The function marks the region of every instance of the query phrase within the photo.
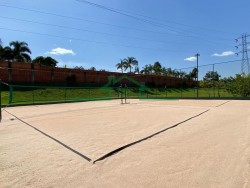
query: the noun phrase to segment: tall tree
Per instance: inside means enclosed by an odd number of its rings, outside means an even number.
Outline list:
[[[129,57],[123,60],[125,65],[125,71],[128,67],[130,70],[130,74],[133,67],[134,66],[138,66],[138,61],[133,57]]]
[[[116,64],[117,70],[119,70],[119,68],[122,72],[122,74],[125,67],[124,66],[124,61],[122,60],[120,60],[120,62]]]
[[[192,79],[196,79],[196,81],[198,76],[198,72],[197,68],[195,68],[190,72],[190,76]]]
[[[137,65],[134,69],[134,73],[137,74],[141,73],[140,72],[140,70],[138,66]]]
[[[220,76],[221,77],[218,73],[217,71],[208,71],[204,77],[203,78],[204,81],[219,81]]]
[[[50,57],[47,57],[39,56],[35,58],[32,62],[32,63],[48,66],[55,67],[58,63],[56,60]]]
[[[2,45],[2,41],[0,38],[0,60],[11,60],[13,57],[12,49],[8,46],[7,47],[3,47]]]
[[[89,67],[89,70],[96,71],[96,68],[95,67],[91,67],[90,69]]]
[[[12,49],[8,46],[6,47],[0,46],[0,60],[8,60],[6,61],[11,60],[13,60],[13,53]]]
[[[182,78],[186,78],[187,74],[185,71],[179,71],[179,77]]]
[[[154,74],[159,75],[161,74],[161,71],[162,67],[160,63],[160,61],[159,63],[158,61],[154,63],[153,68]]]
[[[10,47],[12,47],[13,59],[14,61],[21,62],[31,62],[31,56],[30,58],[31,50],[29,48],[27,43],[26,42],[12,41],[14,42],[10,42]]]

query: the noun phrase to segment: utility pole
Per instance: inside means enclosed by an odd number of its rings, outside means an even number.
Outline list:
[[[198,53],[196,54],[195,55],[197,62],[197,73],[196,77],[197,85],[197,99],[199,96],[199,90],[198,92],[199,84],[198,76],[199,72],[199,64],[198,66],[199,58],[200,54]]]
[[[249,52],[248,46],[249,42],[247,42],[247,37],[249,37],[250,35],[247,34],[247,33],[243,33],[245,34],[242,34],[242,36],[236,39],[235,39],[237,44],[238,43],[240,39],[241,40],[241,44],[239,44],[235,46],[237,50],[240,47],[242,47],[242,51],[237,52],[236,55],[239,55],[241,52],[242,56],[241,71],[242,76],[243,75],[249,75],[250,73],[249,61],[248,56],[248,50]]]

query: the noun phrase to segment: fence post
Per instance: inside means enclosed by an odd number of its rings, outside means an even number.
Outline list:
[[[9,104],[12,104],[13,96],[13,86],[12,85],[8,86],[10,87],[9,96]]]
[[[12,83],[12,66],[11,61],[8,61],[8,77],[9,83]]]
[[[34,104],[34,87],[32,90],[32,94],[33,106]]]
[[[64,89],[64,100],[66,103],[66,86]]]
[[[34,73],[35,75],[34,68],[34,63],[31,63],[31,80],[34,85],[35,77],[35,76]]]

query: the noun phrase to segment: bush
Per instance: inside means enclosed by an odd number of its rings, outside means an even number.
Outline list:
[[[233,94],[235,95],[239,95],[243,97],[249,97],[250,95],[250,75],[246,76],[238,75],[236,75],[236,78],[232,80],[231,78],[230,82],[226,83],[226,87],[227,91],[228,91]]]

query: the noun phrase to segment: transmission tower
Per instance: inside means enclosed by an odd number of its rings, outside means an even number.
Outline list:
[[[242,36],[236,39],[236,43],[237,43],[241,40],[242,43],[236,46],[236,50],[237,49],[240,47],[242,47],[242,51],[237,52],[236,54],[239,55],[241,52],[242,56],[241,71],[242,76],[243,75],[249,75],[250,73],[249,61],[248,56],[248,50],[249,52],[248,46],[249,42],[247,42],[247,39],[250,35],[249,35],[245,33],[246,34],[242,34]]]

